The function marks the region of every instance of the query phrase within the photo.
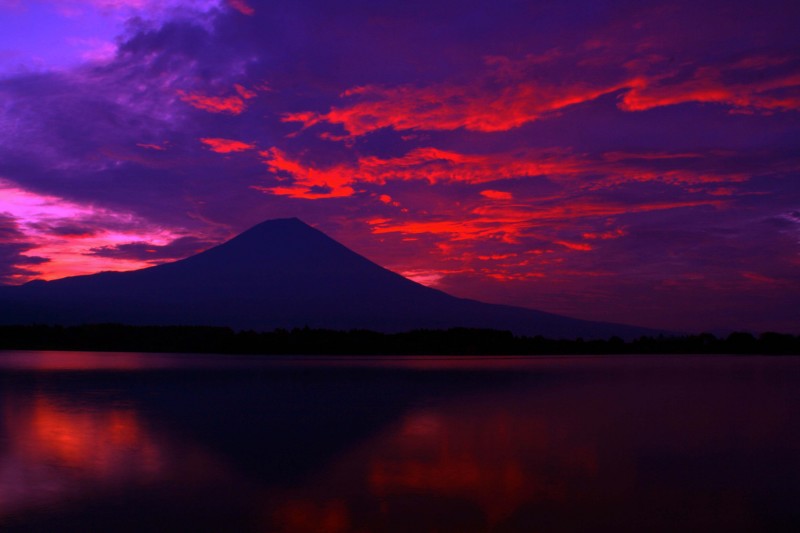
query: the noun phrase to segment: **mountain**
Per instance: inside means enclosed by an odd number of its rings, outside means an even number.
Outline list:
[[[388,332],[424,328],[476,327],[510,330],[517,334],[540,335],[552,338],[606,338],[616,335],[626,338],[655,333],[644,328],[579,320],[534,310],[458,298],[414,282],[377,265],[295,218],[265,221],[225,243],[185,259],[135,271],[103,273],[0,287],[0,324],[47,324],[120,323],[136,325],[213,325],[260,330],[308,326],[339,329],[362,328]]]

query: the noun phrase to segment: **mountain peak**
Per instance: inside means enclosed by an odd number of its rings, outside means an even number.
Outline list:
[[[257,224],[253,228],[265,226],[295,226],[312,227],[297,217],[286,217],[284,218],[268,219]]]
[[[307,224],[297,217],[265,220],[207,252],[213,252],[216,248],[229,252],[235,249],[252,253],[259,249],[269,249],[271,253],[281,255],[281,251],[295,250],[309,248],[327,247],[333,244],[340,246],[332,239],[320,231]]]
[[[297,217],[290,217],[288,218],[282,218],[266,220],[255,225],[238,235],[238,237],[244,236],[253,233],[271,232],[280,231],[292,231],[313,230],[314,228],[307,224]]]

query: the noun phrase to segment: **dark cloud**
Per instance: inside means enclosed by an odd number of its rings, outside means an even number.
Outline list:
[[[35,229],[58,236],[67,237],[88,237],[96,235],[98,232],[98,228],[93,226],[78,224],[65,223],[56,225],[36,224],[30,225]]]
[[[165,245],[157,245],[145,242],[138,242],[93,248],[87,255],[111,258],[141,260],[156,263],[183,258],[197,253],[210,247],[212,243],[192,237],[184,237],[175,240]]]
[[[50,260],[43,257],[24,255],[23,254],[35,248],[34,244],[27,241],[26,236],[19,229],[15,220],[11,217],[0,214],[0,284],[14,284],[36,272],[28,267],[44,264]]]

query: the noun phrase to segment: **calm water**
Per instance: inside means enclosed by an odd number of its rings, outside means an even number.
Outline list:
[[[4,531],[80,532],[151,531],[363,532],[582,531],[799,531],[800,521],[800,358],[696,357],[322,359],[57,352],[0,352],[0,528]]]

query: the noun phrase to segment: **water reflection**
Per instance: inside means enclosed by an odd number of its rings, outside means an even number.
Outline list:
[[[90,402],[82,393],[76,398],[41,390],[31,391],[29,396],[17,390],[2,394],[2,415],[0,429],[0,529],[27,531],[90,531],[98,520],[96,507],[110,504],[121,507],[111,519],[107,530],[131,531],[144,530],[131,520],[141,511],[125,504],[127,498],[149,493],[160,494],[166,505],[180,503],[182,496],[169,501],[170,492],[184,490],[195,496],[216,486],[247,486],[246,481],[236,477],[222,459],[195,442],[175,438],[169,431],[152,427],[135,407],[107,405],[101,396]],[[61,513],[71,517],[73,524],[61,522]],[[116,526],[119,520],[130,520],[130,526]]]
[[[355,531],[482,531],[505,527],[522,527],[513,515],[527,505],[565,506],[570,499],[576,504],[575,489],[597,479],[599,472],[597,442],[584,439],[585,433],[571,431],[565,422],[543,413],[510,410],[495,398],[486,403],[481,398],[464,404],[438,406],[409,413],[402,420],[359,447],[311,482],[307,490],[319,498],[302,501],[291,499],[274,514],[279,531],[350,531],[340,526],[347,524]],[[347,500],[330,500],[337,492]]]
[[[509,516],[526,500],[565,500],[564,480],[592,476],[597,472],[596,451],[583,444],[569,443],[563,448],[551,449],[553,435],[545,420],[527,417],[523,418],[501,411],[466,420],[455,413],[445,411],[437,414],[424,412],[408,416],[397,431],[385,436],[377,447],[382,453],[370,456],[367,482],[372,493],[381,498],[406,492],[434,493],[473,502],[491,524]]]
[[[5,443],[0,463],[0,517],[34,506],[66,498],[74,498],[79,492],[112,486],[153,482],[163,472],[165,461],[162,446],[158,439],[146,429],[137,413],[133,409],[77,406],[39,391],[30,399],[6,394],[3,398],[2,432]]]
[[[57,361],[43,372],[36,356],[27,370],[21,365],[1,372],[0,469],[0,525],[10,531],[143,531],[152,530],[309,532],[448,531],[792,531],[797,524],[800,469],[800,416],[793,408],[799,398],[800,368],[797,361],[612,360],[500,363],[494,370],[486,362],[447,366],[443,361],[347,366],[345,362],[282,361],[271,366],[260,360],[248,369],[216,359],[216,369],[191,363],[187,368],[132,356],[124,370],[93,372],[84,357],[69,365]]]
[[[271,526],[283,531],[289,531],[299,533],[343,533],[351,530],[352,525],[350,515],[350,508],[344,500],[334,499],[322,502],[316,502],[298,499],[291,499],[279,506],[274,513],[274,521],[267,518],[266,523]]]
[[[501,390],[460,396],[407,412],[400,420],[338,459],[275,512],[274,526],[277,531],[672,531],[680,530],[791,531],[799,517],[792,499],[800,495],[797,415],[786,411],[787,401],[799,398],[789,381],[750,372],[723,372],[707,367],[698,373],[629,370],[599,379],[582,378],[531,387],[529,382]]]

